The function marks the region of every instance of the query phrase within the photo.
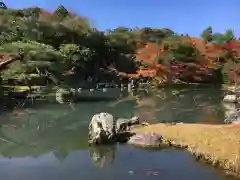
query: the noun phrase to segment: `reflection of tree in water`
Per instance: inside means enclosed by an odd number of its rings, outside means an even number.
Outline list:
[[[60,161],[61,161],[61,162],[65,160],[68,155],[68,152],[64,150],[56,150],[54,153],[55,157]]]
[[[114,162],[115,156],[116,146],[91,146],[90,149],[90,155],[92,160],[92,164],[97,167],[101,168],[108,165],[112,164]]]
[[[222,122],[223,112],[222,107],[219,105],[221,101],[221,94],[220,90],[208,88],[209,89],[199,88],[195,88],[197,89],[186,90],[181,93],[181,91],[177,96],[179,104],[176,106],[180,109],[177,117],[181,117],[185,119],[187,118],[187,121],[192,122],[193,122],[193,118],[196,121],[200,122],[209,123],[220,123],[221,120]]]
[[[151,106],[150,107],[148,106],[139,106],[141,107],[136,107],[134,110],[134,115],[139,117],[140,121],[146,121],[150,123],[152,122],[150,121],[155,121],[157,118],[157,114],[159,113],[155,110],[157,109]]]
[[[209,89],[199,88],[193,88],[189,89],[177,88],[175,89],[171,88],[167,88],[156,92],[154,96],[140,98],[139,102],[139,106],[135,109],[135,115],[140,116],[140,118],[151,123],[151,121],[164,122],[170,122],[174,121],[179,122],[201,122],[214,124],[215,123],[220,123],[223,119],[224,115],[224,111],[220,105],[221,99],[221,94],[220,90],[208,88]]]

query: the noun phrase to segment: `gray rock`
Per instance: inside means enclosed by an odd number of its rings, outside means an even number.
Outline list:
[[[223,102],[237,103],[239,103],[240,101],[240,97],[236,96],[238,95],[231,94],[230,95],[226,95],[223,99]]]
[[[148,133],[149,132],[143,133],[139,133],[141,132],[137,133],[131,137],[130,138],[128,142],[128,144],[129,144],[142,147],[160,147],[163,141],[163,137],[162,136],[152,132]]]
[[[83,92],[82,91],[82,88],[78,88],[77,91],[79,93]]]
[[[71,100],[73,96],[72,92],[70,90],[61,88],[57,90],[56,93],[56,101],[61,104],[63,104],[63,103]]]
[[[135,116],[129,119],[125,118],[121,118],[116,120],[114,119],[113,115],[112,115],[108,113],[100,113],[94,115],[89,125],[89,144],[106,144],[110,143],[123,142],[127,141],[132,134],[130,133],[124,133],[130,129],[130,126],[134,125],[139,124],[139,118]]]
[[[139,119],[139,117],[135,116],[131,118],[121,118],[117,119],[116,124],[116,132],[119,133],[125,131],[129,131],[131,126],[134,125],[140,124]]]
[[[70,88],[70,92],[75,95],[76,93],[76,89],[72,88]]]
[[[230,124],[240,124],[240,109],[237,109],[237,110],[229,115],[224,121],[225,123]]]
[[[114,118],[111,114],[107,113],[98,113],[100,114],[95,114],[92,118],[92,119],[89,125],[89,143],[92,144],[103,144],[113,142],[115,141],[116,132],[115,131],[115,123]]]

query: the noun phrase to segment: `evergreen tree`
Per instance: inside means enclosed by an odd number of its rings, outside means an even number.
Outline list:
[[[212,40],[213,34],[212,27],[209,26],[209,27],[204,30],[201,34],[201,37],[204,39],[205,43],[213,41]]]

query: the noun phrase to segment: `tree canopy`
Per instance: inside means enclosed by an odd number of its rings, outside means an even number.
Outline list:
[[[156,57],[156,62],[162,63],[168,61],[175,62],[187,62],[199,63],[198,58],[201,54],[194,44],[190,42],[191,38],[188,34],[179,34],[167,28],[154,28],[150,27],[136,28],[129,28],[121,26],[111,29],[105,31],[101,31],[92,26],[88,19],[70,11],[62,5],[58,6],[55,11],[50,12],[38,7],[32,7],[21,9],[13,9],[9,8],[3,3],[1,3],[0,14],[0,54],[15,54],[20,52],[24,52],[24,62],[13,63],[8,70],[2,72],[3,78],[17,77],[23,74],[27,75],[31,73],[51,72],[61,76],[71,71],[72,77],[87,79],[88,76],[97,77],[102,68],[106,70],[110,67],[114,67],[116,70],[129,73],[134,73],[139,65],[135,60],[138,49],[149,43],[154,43],[163,49],[164,53]],[[206,43],[209,42],[221,45],[237,39],[232,30],[228,30],[224,33],[214,33],[212,27],[208,26],[202,33],[201,36]],[[228,55],[228,59],[234,56],[230,56],[231,53],[224,53]]]

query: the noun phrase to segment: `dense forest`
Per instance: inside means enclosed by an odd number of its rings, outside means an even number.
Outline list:
[[[6,61],[17,56],[13,62],[1,69],[1,78],[11,84],[14,79],[24,82],[34,77],[49,77],[55,84],[72,82],[85,81],[90,77],[97,82],[102,80],[104,73],[114,72],[117,77],[122,76],[130,77],[135,74],[144,76],[143,66],[146,70],[154,70],[153,78],[156,84],[160,84],[163,82],[185,82],[189,83],[200,82],[214,83],[231,82],[230,71],[236,74],[236,70],[239,52],[238,42],[232,30],[228,30],[224,33],[214,33],[211,27],[206,28],[201,35],[201,39],[193,38],[186,34],[179,34],[167,28],[136,28],[118,27],[114,29],[103,31],[98,30],[92,26],[88,19],[77,15],[76,13],[70,12],[62,5],[58,6],[54,12],[48,12],[43,9],[38,7],[34,7],[22,9],[11,9],[1,2],[0,17],[0,25],[1,31],[0,40],[1,66]],[[149,46],[156,46],[155,50],[149,49]],[[144,50],[149,52],[144,55]],[[152,57],[153,61],[149,61]]]

